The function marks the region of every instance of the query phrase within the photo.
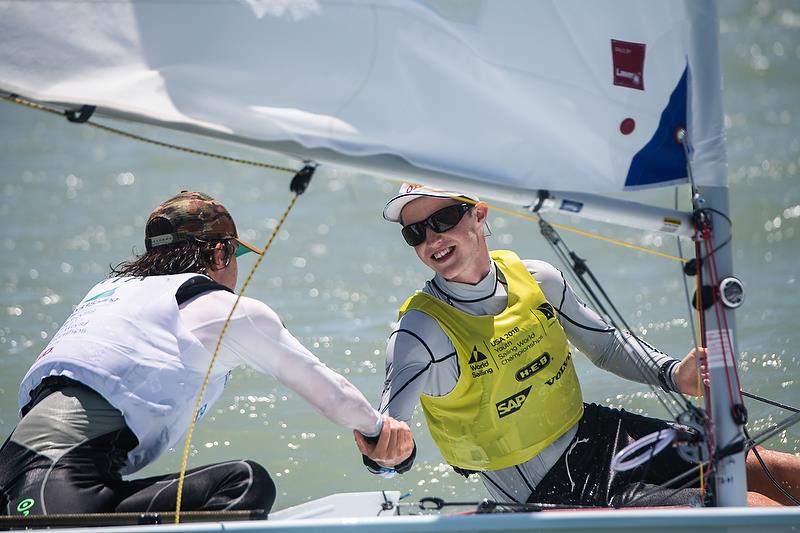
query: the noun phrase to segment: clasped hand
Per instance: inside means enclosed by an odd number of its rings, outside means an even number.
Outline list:
[[[402,462],[412,454],[414,444],[410,428],[406,423],[388,416],[384,416],[382,429],[376,442],[371,442],[362,434],[358,431],[354,431],[355,442],[360,452],[379,464],[383,466],[392,467]]]

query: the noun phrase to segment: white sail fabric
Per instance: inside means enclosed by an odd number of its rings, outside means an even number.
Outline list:
[[[714,3],[700,0],[587,2],[583,0],[418,0],[359,0],[35,1],[0,1],[0,90],[45,102],[96,105],[104,114],[200,132],[253,144],[277,142],[312,149],[329,149],[358,161],[361,157],[388,154],[417,167],[513,188],[608,192],[682,181],[686,173],[682,148],[674,139],[677,127],[688,128],[698,185],[725,185],[723,126],[717,46],[718,22]]]

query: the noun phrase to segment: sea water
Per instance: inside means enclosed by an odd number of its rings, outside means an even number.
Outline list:
[[[217,161],[143,144],[3,102],[0,107],[0,438],[5,439],[17,422],[17,389],[19,380],[85,292],[116,264],[143,250],[143,227],[147,214],[160,202],[182,189],[202,190],[221,200],[232,212],[244,238],[260,245],[266,241],[290,200],[289,174]],[[721,45],[736,275],[744,281],[747,299],[738,314],[741,386],[747,391],[800,407],[800,340],[798,292],[800,245],[800,7],[794,2],[722,2]],[[289,215],[246,294],[269,303],[289,329],[327,365],[346,376],[376,404],[382,387],[385,343],[401,303],[431,275],[401,238],[398,226],[381,220],[381,209],[398,184],[322,168]],[[412,492],[414,499],[435,494],[446,499],[479,500],[487,495],[478,480],[462,478],[445,465],[427,434],[421,411],[411,421],[419,450],[413,471],[388,481],[372,476],[363,468],[349,431],[330,423],[272,377],[239,367],[222,397],[199,423],[192,442],[190,466],[233,458],[252,458],[269,468],[279,489],[276,509],[338,491],[391,489]],[[678,358],[690,349],[692,338],[679,263],[566,233],[563,237],[592,267],[636,334]],[[584,356],[575,356],[586,399],[653,415],[665,414],[648,387],[622,380],[590,365]],[[491,248],[512,248],[525,258],[542,258],[560,265],[533,223],[496,211],[490,216]],[[123,124],[121,128],[194,148],[297,167],[294,161],[162,131]],[[561,218],[562,222],[676,255],[675,238]],[[751,433],[756,433],[791,413],[748,400]],[[794,427],[768,440],[767,446],[794,453],[800,452],[800,428]],[[181,449],[171,450],[140,474],[150,475],[179,469]],[[672,207],[672,192],[638,194],[642,200]],[[240,282],[256,258],[248,255],[240,260]]]

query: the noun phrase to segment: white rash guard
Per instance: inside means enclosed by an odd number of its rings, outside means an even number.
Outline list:
[[[232,367],[244,364],[259,371],[273,376],[297,393],[332,422],[357,430],[367,436],[379,435],[382,425],[382,418],[358,389],[342,376],[329,368],[299,342],[284,326],[275,311],[259,300],[242,297],[224,335],[218,358],[220,363]],[[202,294],[187,301],[180,308],[180,315],[190,332],[213,354],[220,331],[236,298],[234,294],[219,290]]]
[[[22,380],[19,396],[21,409],[31,400],[30,393],[48,376],[64,376],[90,387],[108,401],[108,416],[119,418],[121,412],[125,423],[139,439],[139,445],[130,452],[123,473],[131,473],[149,464],[182,437],[188,428],[197,396],[221,330],[237,297],[226,290],[213,290],[199,294],[178,305],[176,295],[180,287],[198,276],[191,274],[139,278],[113,278],[96,285],[76,308]],[[220,397],[230,370],[242,364],[271,375],[296,392],[331,421],[370,436],[378,435],[382,426],[382,418],[356,387],[324,364],[289,333],[273,310],[258,300],[244,297],[240,301],[229,323],[207,386],[199,417]]]
[[[661,366],[666,362],[667,385],[674,390],[673,373],[677,361],[626,332],[621,332],[611,327],[596,313],[579,300],[558,269],[543,261],[525,259],[524,264],[538,283],[546,298],[558,310],[558,317],[569,341],[597,366],[630,380],[662,386],[658,377]],[[419,311],[409,311],[401,319],[387,341],[386,378],[379,411],[404,422],[410,419],[421,394],[443,396],[452,390],[459,378],[460,372],[455,349],[449,338],[433,318]],[[525,502],[537,484],[569,446],[577,430],[577,424],[538,455],[525,463],[505,469],[479,473],[488,491],[496,501]],[[496,315],[507,306],[507,288],[503,277],[492,261],[490,272],[477,285],[449,282],[437,274],[422,290],[470,315]]]

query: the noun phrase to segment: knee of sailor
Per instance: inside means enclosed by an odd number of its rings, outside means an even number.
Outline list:
[[[251,460],[246,460],[242,462],[247,465],[251,479],[250,499],[250,509],[264,509],[267,513],[271,510],[276,494],[276,488],[274,482],[267,470],[263,466],[256,462]]]

